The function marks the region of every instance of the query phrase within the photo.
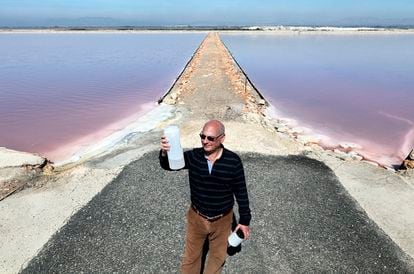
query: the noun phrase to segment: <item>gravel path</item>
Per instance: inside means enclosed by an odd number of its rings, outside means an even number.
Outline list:
[[[183,123],[187,120],[192,120],[196,119],[203,121],[210,119],[219,119],[225,121],[242,121],[242,116],[248,112],[257,113],[261,111],[262,106],[258,104],[261,97],[246,78],[244,73],[237,65],[220,39],[218,34],[214,33],[210,33],[206,37],[194,55],[190,63],[184,71],[182,75],[172,88],[168,95],[164,98],[163,102],[169,104],[178,104],[179,107],[184,108],[187,113]]]

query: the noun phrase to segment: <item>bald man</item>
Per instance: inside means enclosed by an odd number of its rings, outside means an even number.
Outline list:
[[[220,273],[224,264],[227,254],[227,239],[230,234],[233,215],[234,196],[239,206],[239,223],[236,228],[242,230],[247,240],[250,235],[249,227],[251,216],[243,166],[241,160],[238,155],[224,147],[225,131],[224,125],[219,120],[210,120],[203,127],[199,135],[202,147],[193,149],[184,153],[185,165],[184,169],[188,169],[191,195],[191,205],[187,215],[187,224],[186,239],[181,268],[182,273],[200,273],[202,252],[204,242],[207,238],[209,242],[209,253],[204,273]],[[166,170],[171,170],[168,163],[167,152],[170,146],[166,137],[161,136],[160,166]]]

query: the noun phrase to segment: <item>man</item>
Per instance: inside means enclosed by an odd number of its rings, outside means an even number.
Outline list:
[[[191,205],[187,215],[187,229],[186,240],[181,268],[182,273],[200,273],[202,251],[204,242],[207,238],[209,242],[209,254],[204,273],[220,273],[225,262],[227,250],[227,239],[230,234],[233,214],[234,196],[238,202],[240,219],[236,229],[242,230],[247,240],[250,235],[249,225],[251,217],[243,167],[242,163],[238,155],[224,147],[225,131],[224,125],[219,120],[211,120],[205,124],[200,134],[202,148],[197,148],[184,152],[185,165],[184,169],[188,169],[191,195]],[[170,170],[168,163],[167,152],[170,147],[167,139],[164,135],[161,139],[160,164],[163,169]]]

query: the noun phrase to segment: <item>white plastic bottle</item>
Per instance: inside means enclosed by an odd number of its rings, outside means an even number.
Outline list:
[[[228,241],[227,254],[230,256],[232,256],[237,253],[241,251],[241,247],[240,245],[244,240],[244,234],[241,229],[237,229],[239,230],[232,232],[232,234],[228,237]]]
[[[164,135],[166,136],[168,140],[170,145],[170,149],[167,154],[168,156],[169,165],[171,169],[176,170],[183,168],[185,165],[183,151],[180,141],[180,131],[178,127],[173,125],[164,129]]]
[[[239,230],[232,232],[228,238],[228,244],[233,247],[236,247],[241,244],[244,240],[244,234],[241,229],[237,229]]]

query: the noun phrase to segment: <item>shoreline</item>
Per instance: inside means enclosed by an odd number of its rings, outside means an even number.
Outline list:
[[[174,108],[167,104],[157,104],[156,101],[145,103],[145,108],[129,116],[108,125],[97,131],[81,137],[54,150],[44,154],[21,151],[16,151],[36,156],[42,157],[52,162],[54,168],[65,168],[66,165],[71,166],[75,166],[98,157],[102,154],[115,150],[119,146],[128,141],[131,136],[151,131],[155,129],[157,124],[172,119]],[[333,152],[340,158],[349,160],[369,162],[374,165],[392,171],[398,171],[393,167],[375,159],[375,156],[381,156],[380,154],[376,154],[368,151],[364,153],[359,151],[362,147],[359,143],[347,142],[334,142],[326,140],[332,140],[331,136],[322,134],[316,130],[290,117],[285,116],[275,108],[272,104],[268,103],[269,105],[264,111],[263,118],[268,120],[268,124],[275,128],[278,133],[284,135],[292,140],[305,147],[313,147],[317,146],[327,152]],[[375,155],[370,157],[365,153]],[[168,91],[165,96],[169,95]],[[401,164],[404,159],[401,159]]]
[[[140,110],[130,115],[119,120],[104,126],[99,130],[78,138],[69,143],[67,143],[54,150],[44,153],[46,157],[53,162],[56,167],[79,162],[98,155],[105,151],[109,151],[126,141],[131,134],[137,134],[144,131],[151,130],[153,127],[153,123],[171,116],[171,111],[167,109],[158,109],[154,100],[140,105]]]
[[[295,118],[289,117],[282,112],[269,102],[268,117],[272,122],[278,132],[284,134],[306,146],[312,144],[317,145],[326,151],[331,151],[337,153],[339,157],[350,158],[357,161],[365,161],[386,169],[393,171],[397,171],[399,167],[410,152],[412,148],[410,147],[411,143],[410,141],[414,135],[414,129],[410,130],[406,135],[404,140],[399,149],[391,154],[385,154],[380,151],[381,144],[370,143],[370,140],[354,138],[350,135],[342,140],[338,138],[339,134],[334,134],[331,132],[325,132],[311,126]]]
[[[364,35],[371,34],[414,34],[414,28],[367,28],[363,27],[359,28],[355,27],[277,27],[267,28],[265,27],[261,29],[218,29],[214,30],[206,29],[130,29],[118,29],[104,28],[100,29],[74,28],[0,28],[0,34],[25,34],[36,33],[40,34],[45,33],[51,34],[56,33],[69,33],[89,34],[91,33],[114,34],[149,33],[208,33],[214,31],[214,32],[230,34],[235,33],[254,34],[258,35],[269,34],[278,34],[282,35],[287,34],[315,34],[319,35],[324,34],[328,35],[333,34],[353,35],[360,34]]]
[[[264,102],[263,105],[267,105],[267,109],[263,109],[263,114],[266,115],[278,132],[286,135],[305,146],[309,143],[314,145],[318,145],[325,150],[335,152],[341,157],[367,161],[387,169],[394,170],[392,164],[387,164],[373,158],[383,156],[369,151],[363,152],[357,151],[362,148],[361,144],[350,142],[327,142],[332,137],[293,118],[285,115],[269,102],[257,88],[225,45],[224,46],[228,51],[248,83]],[[55,163],[56,167],[62,166],[66,164],[76,164],[76,162],[99,155],[105,150],[110,150],[120,144],[136,125],[136,120],[145,119],[146,113],[156,109],[156,101],[150,101],[142,105],[148,105],[135,113],[118,121],[112,123],[105,126],[96,132],[93,132],[85,136],[81,136],[77,139],[45,154],[54,155],[58,155],[59,157],[44,155],[37,153],[29,153],[31,154],[47,158]],[[194,32],[205,33],[208,31],[200,30],[113,30],[109,29],[95,30],[80,30],[33,29],[12,29],[10,33],[26,33],[26,31],[36,33],[134,33],[162,33],[169,32],[173,33]],[[286,29],[260,30],[221,30],[217,33],[235,33],[268,35],[269,34],[289,34],[293,33],[298,34],[301,30],[300,26],[295,30]],[[195,51],[173,82],[170,88],[162,95],[158,101],[159,104],[171,91],[193,60],[195,55],[203,43],[202,41],[199,46]],[[345,28],[343,30],[334,27],[331,31],[305,31],[304,33],[312,35],[321,33],[326,34],[341,33],[359,33],[364,34],[354,28]],[[394,30],[381,29],[376,31],[367,31],[370,33],[394,33]],[[0,34],[3,33],[4,29],[0,29]],[[407,141],[403,146],[408,147]],[[405,156],[398,160],[403,161]],[[148,108],[151,103],[155,105]],[[64,157],[60,155],[71,154]],[[414,29],[411,29],[412,33],[414,34]]]

